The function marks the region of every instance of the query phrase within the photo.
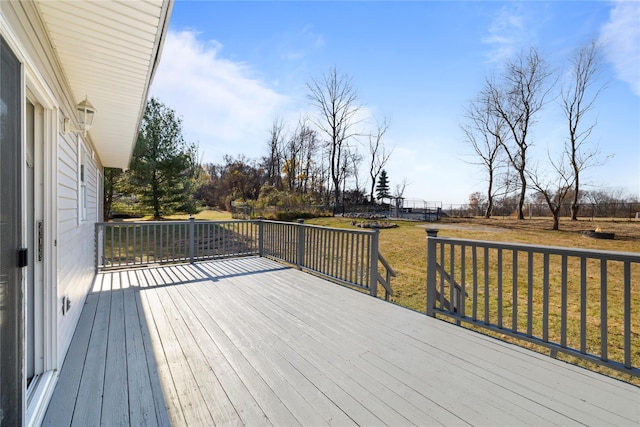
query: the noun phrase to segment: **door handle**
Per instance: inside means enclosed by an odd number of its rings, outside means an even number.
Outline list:
[[[18,249],[18,268],[22,268],[27,266],[28,264],[28,249],[26,248],[22,248]]]

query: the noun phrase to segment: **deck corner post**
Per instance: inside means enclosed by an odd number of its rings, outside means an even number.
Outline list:
[[[369,282],[370,296],[377,297],[378,268],[378,259],[379,229],[372,229],[371,247],[370,256],[370,269]]]
[[[192,215],[189,219],[189,254],[190,264],[194,263],[195,231],[195,219]]]
[[[436,300],[436,270],[437,266],[436,253],[436,240],[438,232],[438,229],[426,229],[427,237],[427,278],[426,282],[427,290],[426,314],[431,317],[435,317],[435,311],[434,311]]]
[[[258,227],[258,254],[261,258],[262,257],[264,252],[264,231],[263,222],[264,218],[260,215],[257,219]]]
[[[301,270],[304,265],[304,261],[305,247],[304,248],[305,240],[305,232],[304,219],[297,219],[297,224],[298,230],[297,234],[296,257],[296,263],[298,270]]]

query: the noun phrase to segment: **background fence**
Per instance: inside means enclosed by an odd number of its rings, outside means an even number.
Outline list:
[[[581,204],[578,213],[578,217],[587,218],[603,218],[640,219],[640,203],[632,202],[616,202],[618,203]],[[452,217],[465,217],[484,216],[487,208],[486,204],[475,205],[477,206],[462,204],[444,204],[442,207],[442,213],[447,216]],[[553,216],[546,204],[526,203],[524,207],[524,212],[526,217],[551,217]],[[501,217],[506,217],[515,215],[517,208],[516,203],[510,204],[499,204],[493,207],[492,216]],[[570,217],[571,213],[570,204],[564,204],[560,210],[560,217]]]

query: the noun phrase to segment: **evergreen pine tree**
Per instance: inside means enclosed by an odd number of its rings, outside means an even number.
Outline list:
[[[378,200],[385,198],[389,198],[390,196],[389,190],[390,190],[388,177],[386,171],[387,170],[382,170],[380,174],[376,188],[376,196]]]

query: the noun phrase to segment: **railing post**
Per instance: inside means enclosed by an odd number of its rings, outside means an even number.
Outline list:
[[[195,218],[190,216],[189,221],[189,253],[190,263],[193,264],[194,262],[194,254],[195,232]]]
[[[305,251],[304,242],[304,219],[298,219],[297,222],[298,226],[297,239],[297,243],[296,250],[297,248],[296,257],[296,264],[298,269],[301,270],[304,263],[304,255]]]
[[[264,248],[264,234],[263,219],[265,219],[261,216],[257,218],[258,224],[258,254],[261,258],[263,256]]]
[[[378,268],[378,253],[379,231],[378,229],[372,229],[371,242],[371,249],[370,253],[371,257],[370,262],[370,275],[369,280],[370,296],[377,297]]]
[[[435,239],[439,230],[437,229],[426,229],[427,237],[427,290],[426,313],[428,316],[435,317],[435,313],[434,311],[436,299],[436,271],[437,267],[436,252],[436,243]]]

